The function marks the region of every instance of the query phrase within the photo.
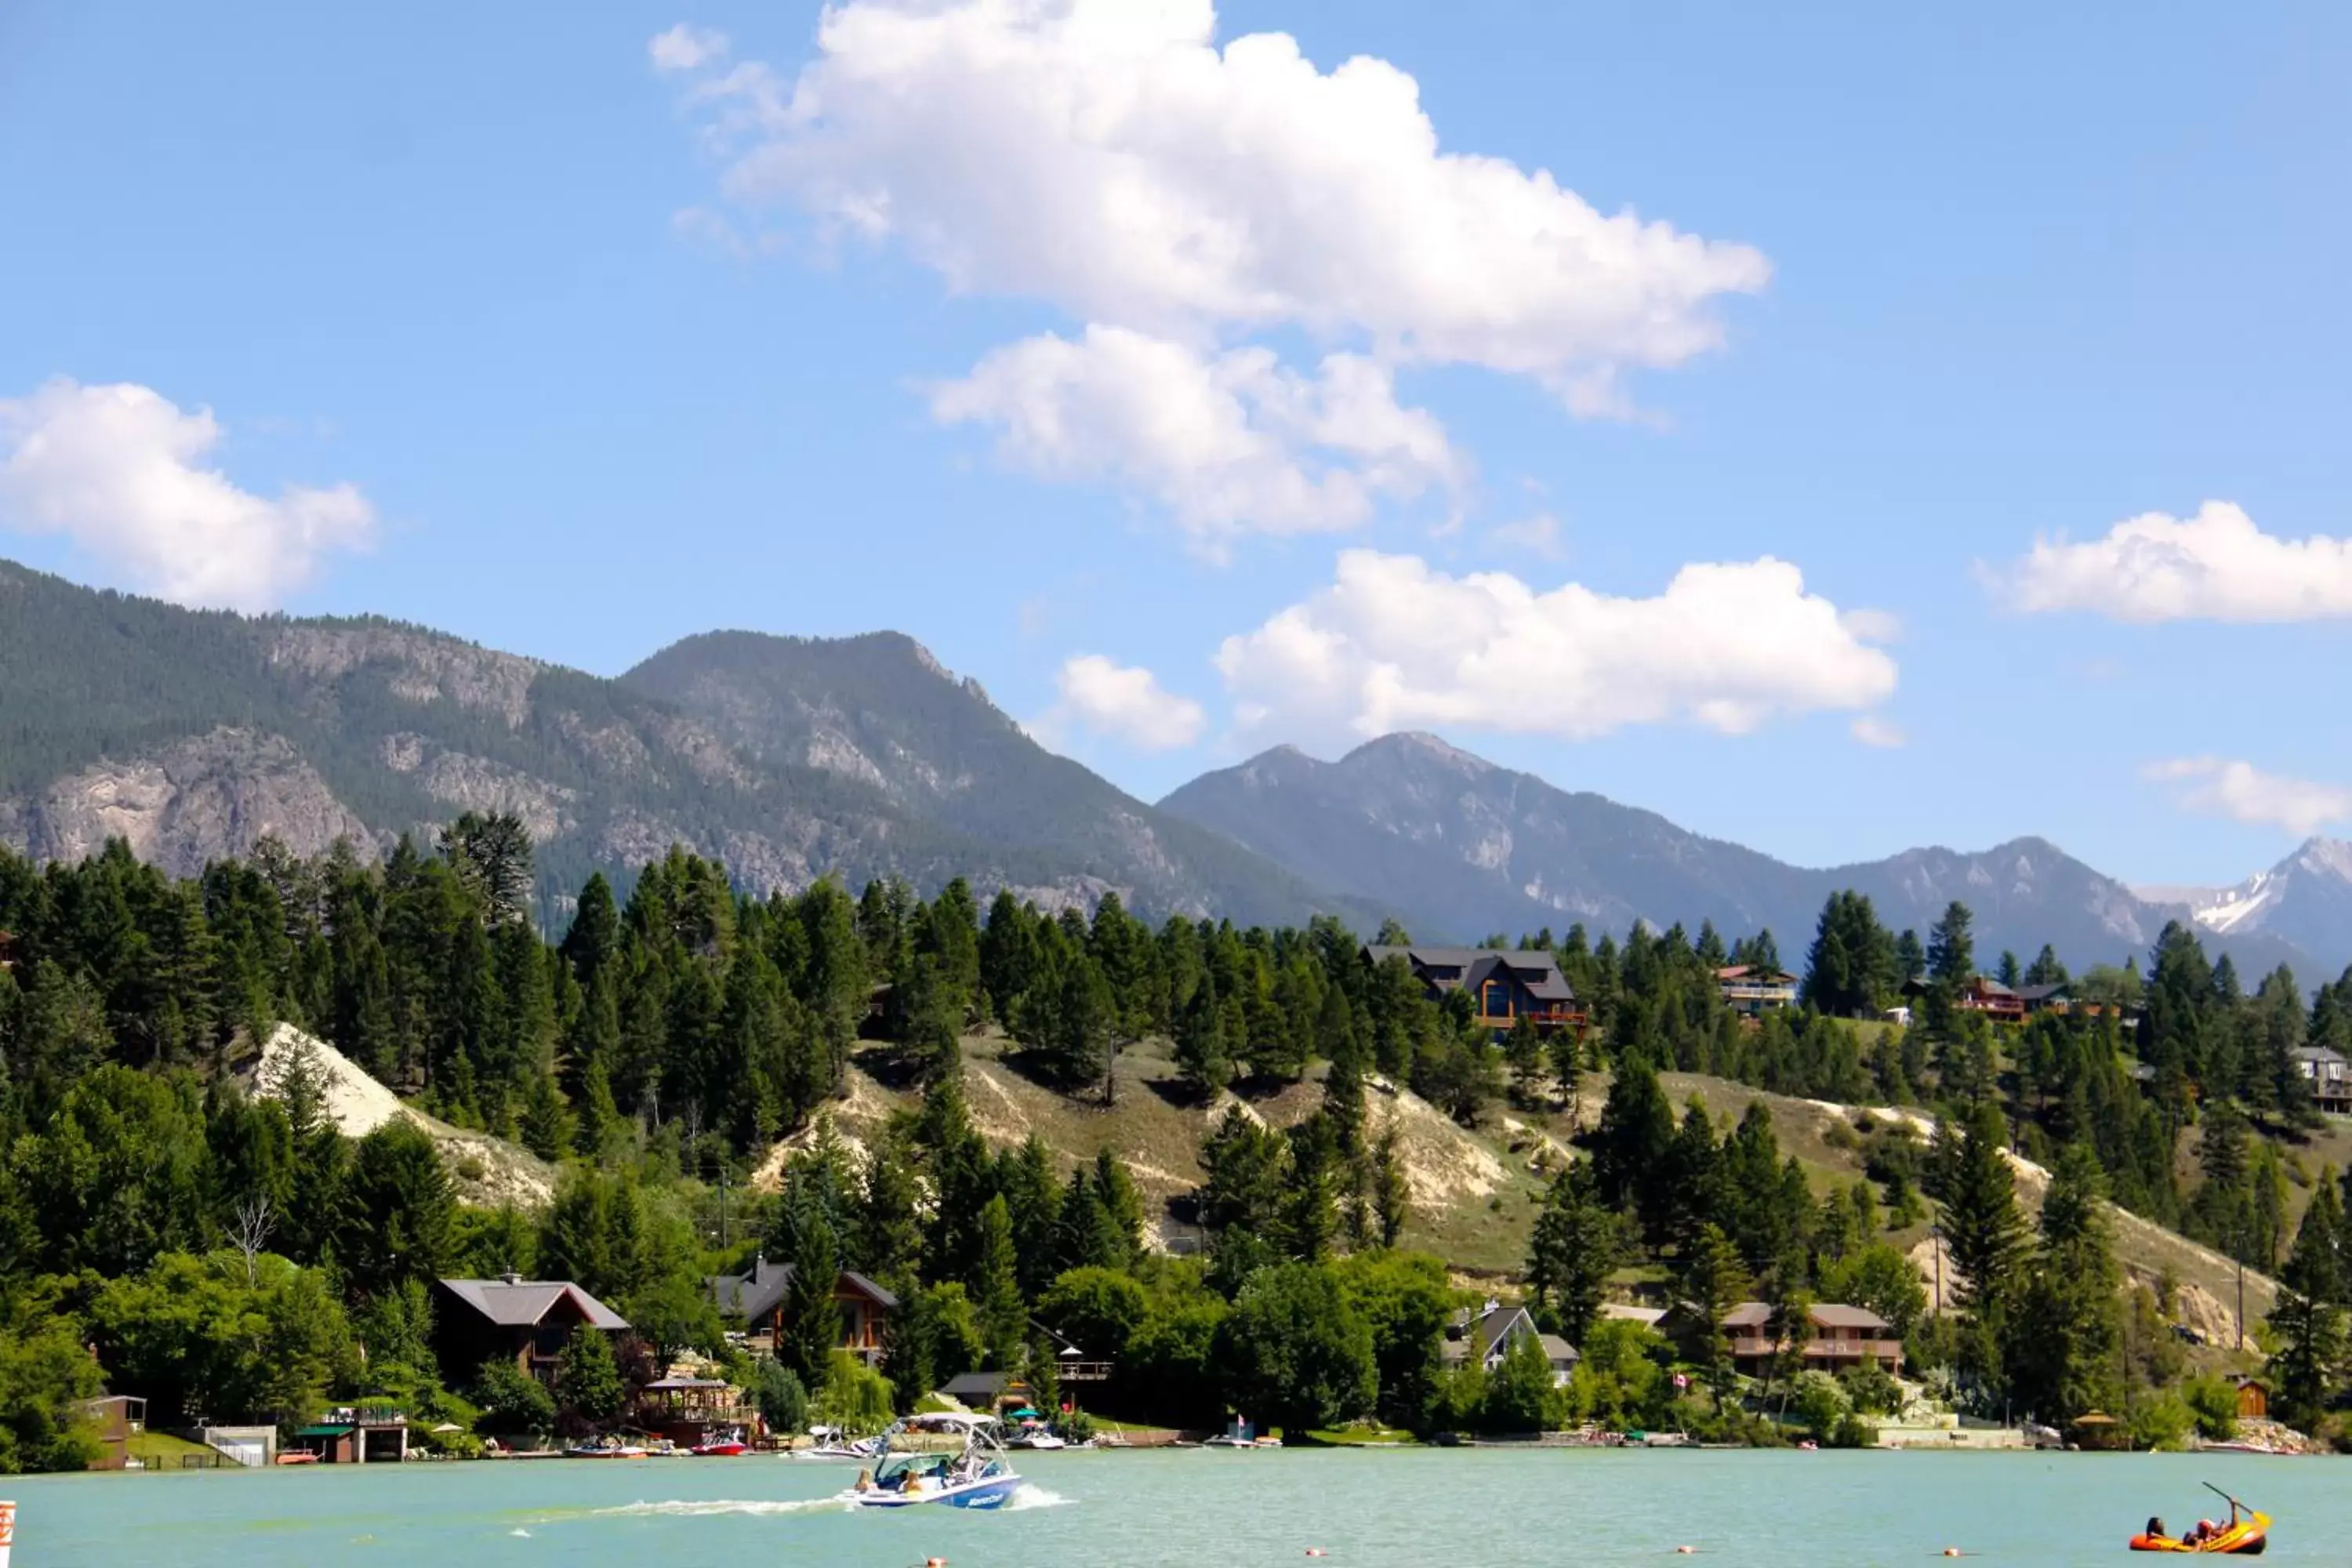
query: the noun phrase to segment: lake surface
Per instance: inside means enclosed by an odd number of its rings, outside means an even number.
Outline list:
[[[1336,1568],[1677,1562],[1675,1546],[1761,1568],[1928,1563],[1950,1545],[1988,1564],[2113,1564],[2151,1511],[2180,1529],[2225,1505],[2198,1484],[2210,1479],[2275,1516],[2270,1563],[2341,1563],[2352,1517],[2352,1467],[2340,1460],[2210,1456],[1546,1451],[1230,1452],[1187,1450],[1021,1456],[1032,1486],[1011,1510],[986,1515],[938,1509],[849,1512],[826,1500],[855,1477],[853,1468],[767,1457],[699,1460],[559,1461],[0,1479],[20,1505],[15,1568],[222,1568],[262,1564],[397,1564],[401,1568],[764,1568],[773,1563],[907,1568],[937,1555],[961,1568],[1223,1568],[1301,1563],[1318,1547]]]

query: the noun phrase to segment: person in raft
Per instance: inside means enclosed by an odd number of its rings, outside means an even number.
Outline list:
[[[2150,1516],[2144,1533],[2147,1538],[2155,1539],[2161,1539],[2166,1537],[2168,1533],[2163,1521],[2159,1516]]]

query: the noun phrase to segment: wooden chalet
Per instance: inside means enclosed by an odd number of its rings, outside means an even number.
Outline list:
[[[2009,1024],[2022,1023],[2028,1010],[2024,997],[2019,992],[1980,973],[1970,977],[1961,987],[1953,1002],[1960,1010],[1979,1013],[1992,1022]],[[1936,990],[1935,983],[1920,977],[1905,982],[1901,994],[1913,1002],[1927,997]]]
[[[573,1332],[583,1325],[614,1336],[628,1330],[626,1320],[571,1281],[530,1281],[511,1273],[497,1279],[439,1279],[435,1288],[434,1347],[438,1364],[452,1380],[465,1380],[486,1363],[504,1359],[543,1383],[553,1384],[558,1361]]]
[[[1735,1011],[1748,1017],[1792,1007],[1797,1001],[1798,976],[1784,971],[1748,965],[1734,965],[1719,968],[1716,974],[1720,998]]]
[[[1802,1368],[1833,1373],[1870,1362],[1891,1374],[1901,1372],[1902,1345],[1885,1319],[1866,1309],[1838,1303],[1814,1303],[1809,1310],[1810,1332],[1801,1348]],[[1746,1376],[1764,1376],[1785,1346],[1771,1334],[1771,1307],[1763,1301],[1746,1301],[1726,1315],[1722,1326],[1735,1370]],[[1658,1326],[1686,1351],[1695,1351],[1706,1328],[1703,1319],[1688,1302],[1671,1309]]]
[[[1475,1021],[1496,1033],[1508,1032],[1521,1016],[1527,1017],[1543,1033],[1583,1026],[1587,1016],[1550,952],[1539,951],[1371,945],[1362,949],[1366,967],[1374,969],[1392,956],[1403,957],[1431,1000],[1442,1000],[1451,993],[1464,992],[1473,999]]]
[[[2294,1048],[2289,1054],[2299,1074],[2309,1087],[2315,1105],[2324,1112],[2340,1113],[2352,1112],[2352,1078],[2347,1078],[2347,1062],[2344,1055],[2329,1047],[2306,1046]]]
[[[722,1317],[742,1323],[751,1348],[757,1352],[774,1354],[787,1326],[785,1310],[795,1266],[756,1257],[751,1268],[741,1275],[713,1277],[706,1282]],[[840,1344],[870,1365],[877,1364],[884,1354],[887,1320],[899,1304],[894,1293],[859,1272],[842,1270],[833,1290],[843,1325]]]

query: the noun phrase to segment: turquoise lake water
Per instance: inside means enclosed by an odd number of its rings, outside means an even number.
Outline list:
[[[2180,1529],[2223,1504],[2198,1485],[2210,1479],[2273,1514],[2272,1563],[2343,1563],[2352,1520],[2352,1466],[2339,1460],[2181,1456],[1553,1451],[1262,1452],[1187,1451],[1022,1456],[1032,1486],[1013,1509],[990,1515],[929,1509],[853,1513],[825,1500],[855,1476],[849,1468],[767,1457],[702,1460],[529,1462],[0,1479],[20,1506],[14,1568],[209,1568],[261,1564],[398,1564],[402,1568],[737,1568],[780,1563],[908,1568],[937,1555],[957,1568],[1221,1568],[1306,1563],[1316,1547],[1335,1568],[1679,1562],[1675,1547],[1752,1566],[1927,1564],[1953,1545],[1982,1563],[2060,1565],[2121,1563],[2126,1541],[2153,1511]]]

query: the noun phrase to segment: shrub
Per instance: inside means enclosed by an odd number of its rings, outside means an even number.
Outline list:
[[[2206,1374],[2189,1379],[2180,1390],[2200,1436],[2213,1441],[2229,1441],[2236,1436],[2238,1401],[2236,1389],[2225,1379],[2216,1374]]]
[[[484,1433],[514,1436],[535,1435],[550,1431],[555,1423],[555,1405],[547,1388],[510,1361],[496,1359],[485,1363],[478,1374],[472,1402],[481,1408],[476,1429]]]

